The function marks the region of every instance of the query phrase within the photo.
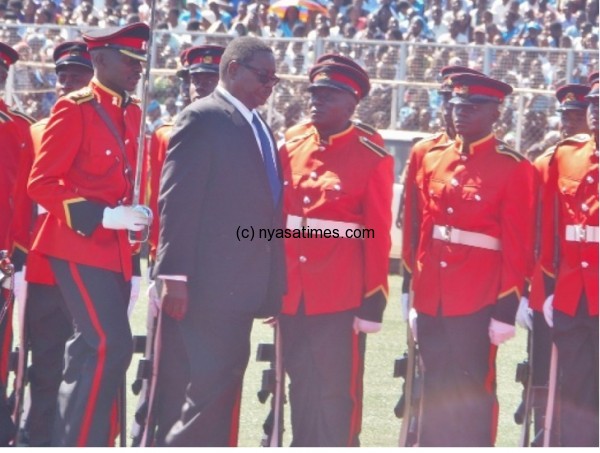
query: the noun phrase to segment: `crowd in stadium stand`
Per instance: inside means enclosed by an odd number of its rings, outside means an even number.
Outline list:
[[[328,38],[324,51],[335,51],[353,57],[367,69],[371,78],[389,80],[398,79],[401,65],[405,81],[436,82],[441,66],[459,64],[483,70],[485,45],[521,47],[522,53],[495,50],[490,75],[520,88],[552,90],[564,83],[583,81],[598,65],[598,0],[318,0],[326,14],[295,7],[276,8],[267,0],[156,0],[156,29],[162,31],[157,40],[154,64],[158,68],[177,69],[179,52],[187,47],[205,43],[227,44],[191,32],[223,33],[230,37],[248,35],[266,38],[307,38],[301,42],[275,42],[279,74],[305,75],[315,59],[315,37]],[[54,45],[66,39],[66,29],[40,29],[37,24],[50,24],[105,27],[149,20],[150,0],[0,0],[0,23],[17,25],[2,30],[1,40],[15,46],[24,61],[50,62]],[[395,124],[391,124],[391,85],[375,83],[369,97],[361,104],[358,116],[377,127],[435,132],[440,127],[435,90],[414,87],[403,88],[402,101]],[[552,113],[554,101],[553,97],[532,95],[528,98],[523,123],[527,131],[521,144],[523,150],[543,139],[546,132],[552,130]],[[282,129],[298,120],[303,111],[302,97],[303,84],[283,82],[275,90],[273,125],[275,129]],[[175,75],[162,75],[154,79],[152,96],[159,101],[156,124],[171,118],[177,111],[178,81]],[[15,89],[33,89],[53,86],[52,74],[30,67],[18,67]],[[44,96],[28,96],[26,109],[37,118],[45,117],[55,98],[50,93]],[[550,49],[593,50],[595,54],[582,52],[569,76],[565,73],[566,53],[547,51]],[[499,127],[510,137],[515,126],[514,109],[510,105],[505,109],[506,119]],[[410,43],[407,59],[401,61],[398,42]],[[467,47],[434,47],[430,43],[461,44],[478,44]],[[363,44],[367,40],[374,40],[382,44]]]

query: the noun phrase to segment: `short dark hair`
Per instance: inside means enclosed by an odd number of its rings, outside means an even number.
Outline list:
[[[221,79],[224,79],[228,65],[231,61],[235,60],[242,63],[248,63],[257,52],[267,52],[273,54],[272,48],[264,41],[258,38],[250,36],[244,36],[232,40],[227,46],[221,58],[219,69],[219,74]]]

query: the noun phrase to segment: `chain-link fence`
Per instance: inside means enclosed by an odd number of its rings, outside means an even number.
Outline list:
[[[340,53],[351,57],[364,66],[371,78],[372,87],[370,95],[360,103],[356,113],[357,118],[380,129],[395,129],[428,133],[441,129],[440,98],[437,92],[440,68],[450,64],[467,65],[511,84],[516,90],[504,103],[502,116],[496,125],[496,134],[524,153],[533,147],[543,148],[558,136],[559,124],[554,89],[562,84],[583,82],[589,73],[598,68],[598,52],[567,49],[436,44],[375,40],[345,40],[329,38],[306,39],[292,38],[266,39],[274,50],[281,82],[276,87],[265,109],[266,117],[275,131],[281,132],[301,119],[306,111],[307,71],[319,55],[330,52]],[[6,25],[1,30],[0,40],[14,46],[20,55],[20,60],[10,71],[5,96],[26,112],[38,119],[47,116],[55,100],[54,87],[55,77],[52,55],[53,47],[63,41],[81,38],[79,27],[58,26]],[[157,99],[161,104],[176,108],[179,94],[179,81],[175,74],[179,64],[179,53],[186,48],[200,44],[227,44],[233,37],[227,34],[179,33],[157,30],[153,39],[150,62],[152,68],[151,99]]]

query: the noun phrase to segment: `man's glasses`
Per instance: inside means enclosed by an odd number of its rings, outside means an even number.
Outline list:
[[[280,82],[280,78],[274,75],[270,76],[267,74],[252,66],[242,62],[238,61],[239,64],[253,72],[260,83],[264,85],[271,83],[275,85]]]

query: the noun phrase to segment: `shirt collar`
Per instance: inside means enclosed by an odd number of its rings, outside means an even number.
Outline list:
[[[125,107],[129,104],[130,100],[130,96],[125,92],[125,97],[104,85],[95,77],[92,80],[92,85],[94,90],[101,100],[111,105],[118,107]]]
[[[236,98],[220,84],[219,84],[216,89],[219,93],[229,101],[242,115],[248,122],[250,124],[252,124],[254,110],[250,110],[240,101]]]

